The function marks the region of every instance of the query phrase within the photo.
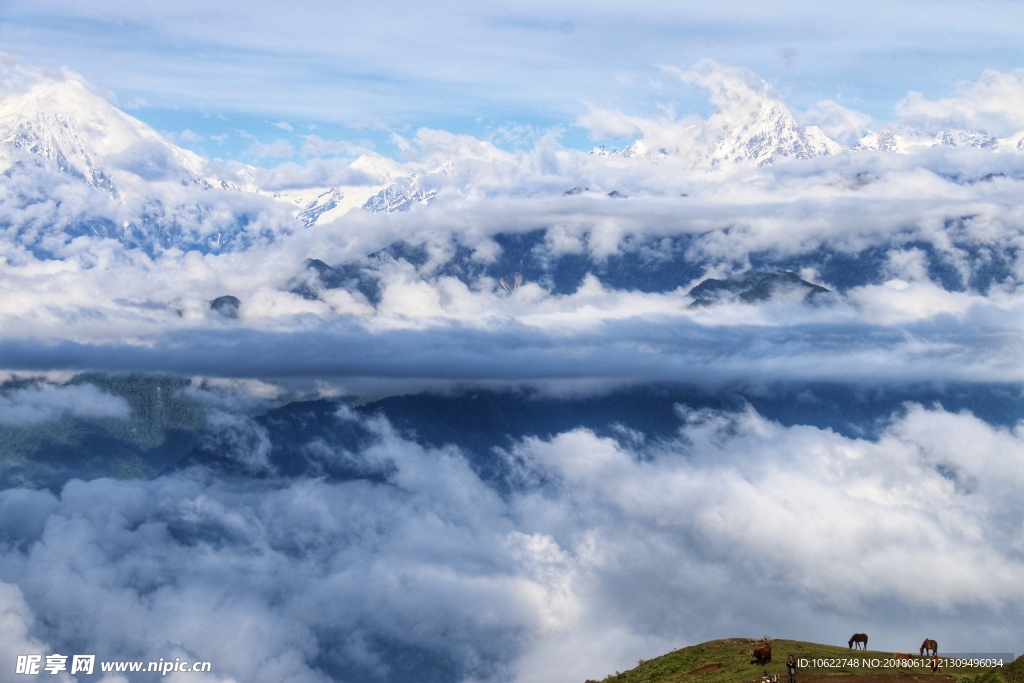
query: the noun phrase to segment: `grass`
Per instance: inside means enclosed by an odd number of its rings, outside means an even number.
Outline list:
[[[708,642],[680,649],[650,660],[640,662],[636,668],[606,676],[603,683],[752,683],[760,681],[762,669],[779,676],[781,683],[788,680],[785,668],[786,659],[791,653],[797,660],[806,659],[809,664],[798,669],[798,683],[802,676],[833,676],[841,680],[844,675],[905,675],[910,683],[912,674],[932,674],[930,668],[897,669],[866,665],[863,661],[891,659],[893,651],[852,651],[846,645],[836,646],[781,639],[772,641],[772,662],[760,667],[749,656],[750,651],[760,645],[751,639],[734,638]],[[1024,657],[1019,657],[1013,663],[1005,662],[1003,667],[985,670],[974,668],[942,669],[940,673],[954,676],[958,683],[1024,683]],[[817,669],[809,663],[817,659],[840,660],[854,658],[861,666],[848,665]],[[916,655],[917,648],[906,652]]]

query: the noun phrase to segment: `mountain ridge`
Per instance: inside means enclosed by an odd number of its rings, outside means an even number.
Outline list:
[[[0,100],[0,172],[6,177],[43,172],[64,183],[81,183],[121,202],[121,208],[111,204],[105,215],[83,215],[65,230],[69,238],[85,235],[115,238],[130,246],[141,246],[151,253],[162,248],[220,250],[251,241],[233,239],[247,232],[253,220],[250,210],[230,207],[231,216],[215,228],[205,224],[208,215],[225,215],[224,211],[204,211],[205,202],[171,193],[166,189],[175,185],[202,190],[227,191],[271,199],[291,215],[294,229],[308,228],[338,219],[357,207],[371,213],[405,212],[415,205],[430,205],[446,187],[464,195],[476,175],[458,169],[464,160],[455,155],[427,172],[401,172],[401,165],[369,152],[350,164],[354,170],[363,162],[373,168],[372,179],[380,182],[363,187],[336,186],[270,193],[240,170],[237,180],[220,178],[208,160],[175,145],[147,125],[123,112],[80,80],[47,76]],[[1024,132],[1000,139],[978,131],[953,130],[927,134],[893,126],[865,136],[852,148],[839,145],[815,126],[801,126],[783,101],[766,83],[748,73],[737,81],[736,70],[712,70],[699,77],[719,109],[707,119],[667,136],[654,134],[641,137],[621,151],[595,147],[590,155],[610,158],[644,159],[657,163],[680,160],[694,169],[717,170],[744,166],[765,167],[786,159],[803,160],[861,151],[909,153],[932,146],[969,147],[996,152],[1024,153]],[[21,209],[39,199],[17,196],[12,198]],[[224,199],[221,204],[238,204],[234,199]]]
[[[851,650],[847,642],[834,645],[784,639],[770,639],[762,638],[731,638],[711,641],[684,647],[648,660],[641,659],[635,668],[609,675],[600,680],[607,683],[752,683],[762,679],[762,671],[779,676],[780,681],[787,680],[785,660],[791,653],[798,661],[797,682],[826,680],[838,683],[900,683],[920,680],[912,674],[927,675],[927,680],[948,683],[1024,683],[1024,655],[1003,663],[1000,667],[980,668],[968,665],[956,668],[942,666],[940,671],[932,672],[928,657],[919,657],[917,644],[901,643],[882,650]],[[773,656],[768,663],[759,663],[750,656],[751,650],[769,644]],[[913,653],[908,665],[895,665],[893,652]],[[599,683],[591,678],[585,683]],[[947,646],[945,652],[953,651]]]

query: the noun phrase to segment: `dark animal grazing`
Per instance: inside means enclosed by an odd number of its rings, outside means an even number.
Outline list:
[[[934,674],[940,667],[940,659],[936,656],[932,656],[930,666],[931,666],[931,670]]]
[[[868,642],[868,635],[861,633],[855,633],[848,642],[848,646],[852,649],[855,648],[855,645],[860,644],[861,648],[865,650]]]
[[[766,644],[751,651],[749,656],[755,659],[758,665],[763,665],[769,663],[771,660],[771,644]]]
[[[937,641],[930,639],[925,639],[922,644],[920,650],[920,655],[923,656],[926,654],[931,655],[937,655]]]
[[[909,667],[913,665],[913,655],[909,654],[901,653],[894,653],[892,656],[896,663],[899,668]]]

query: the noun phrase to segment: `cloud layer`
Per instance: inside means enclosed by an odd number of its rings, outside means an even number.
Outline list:
[[[633,433],[611,440],[580,428],[543,439],[524,435],[492,454],[510,487],[503,495],[470,466],[477,457],[450,447],[431,449],[397,433],[385,420],[339,411],[334,430],[359,426],[373,436],[357,451],[337,454],[383,475],[383,482],[221,478],[199,469],[146,481],[70,481],[58,495],[20,490],[0,492],[3,596],[10,602],[4,641],[101,653],[106,658],[212,660],[215,681],[421,680],[542,681],[596,678],[673,647],[723,635],[763,634],[843,643],[852,628],[869,631],[882,648],[917,640],[923,627],[948,648],[963,651],[1013,650],[1015,613],[1024,600],[1024,541],[1018,491],[1024,480],[1024,441],[1020,427],[994,428],[971,416],[910,405],[874,440],[853,439],[808,426],[783,427],[754,413],[680,410],[678,435],[655,443]],[[985,620],[986,628],[964,630],[962,614]]]
[[[127,418],[129,414],[129,407],[122,397],[114,396],[88,384],[57,387],[50,385],[17,389],[0,395],[0,425],[5,426],[31,425],[51,421],[65,414],[83,418]]]
[[[89,191],[77,197],[69,184],[38,187],[42,200],[29,202],[9,183],[8,238],[0,242],[0,285],[14,294],[0,302],[5,368],[27,370],[123,369],[235,377],[421,378],[426,380],[525,382],[582,378],[619,382],[752,377],[818,379],[871,376],[889,381],[1019,379],[1019,335],[1022,220],[1018,199],[1024,170],[1020,156],[942,147],[904,155],[865,151],[765,168],[702,172],[642,159],[608,159],[559,149],[542,140],[533,150],[509,155],[483,142],[436,131],[420,131],[408,169],[439,169],[415,177],[418,188],[437,193],[432,203],[403,213],[377,214],[356,210],[305,230],[273,199],[238,190],[197,190],[204,232],[246,218],[241,234],[266,234],[265,238],[208,253],[156,246],[151,251],[102,235],[68,235],[51,212],[86,213],[100,200],[110,206],[94,210],[111,224],[127,208]],[[789,270],[838,294],[827,305],[809,306],[785,297],[694,309],[688,291],[703,280],[760,269]],[[310,258],[338,267],[350,280],[329,287],[307,264]],[[226,294],[240,299],[237,318],[222,317],[209,303]],[[522,284],[512,292],[502,288],[518,271]],[[49,226],[45,237],[31,231],[33,226]]]

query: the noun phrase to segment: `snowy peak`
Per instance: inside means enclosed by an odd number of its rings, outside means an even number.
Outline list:
[[[413,204],[429,204],[437,194],[435,190],[426,191],[411,183],[396,183],[382,190],[372,197],[363,205],[363,209],[372,213],[391,213],[409,210]]]
[[[415,204],[427,205],[437,196],[438,186],[448,183],[457,170],[455,162],[449,160],[437,168],[422,175],[414,174],[385,188],[372,197],[363,205],[363,209],[372,213],[392,213],[400,211],[407,211]]]
[[[170,144],[148,126],[122,112],[78,81],[47,79],[37,83],[23,93],[8,96],[0,101],[0,170],[7,171],[16,165],[33,164],[71,175],[93,186],[114,190],[114,176],[127,171],[147,181],[169,180],[208,184],[203,175],[204,161],[196,155]]]
[[[243,248],[259,243],[267,243],[292,230],[294,223],[277,205],[267,199],[226,191],[230,186],[207,174],[205,160],[172,144],[148,126],[122,112],[77,79],[24,71],[19,90],[0,93],[0,178],[9,183],[0,203],[13,228],[9,233],[18,244],[47,259],[62,253],[68,243],[79,238],[114,240],[152,255],[167,249],[198,250],[205,253]]]
[[[621,150],[615,149],[609,150],[603,145],[592,148],[590,154],[597,156],[631,158],[635,157],[652,158],[656,159],[669,156],[669,151],[664,147],[652,149],[646,140],[640,139],[627,146]]]
[[[705,88],[709,93],[709,100],[719,108],[705,123],[704,145],[711,148],[704,155],[704,161],[714,169],[730,163],[751,163],[758,166],[772,165],[779,157],[806,159],[838,153],[842,148],[815,127],[802,128],[773,88],[753,73],[744,69],[720,65],[710,60],[704,60],[692,71],[682,75],[684,80]]]
[[[580,119],[581,124],[598,133],[639,132],[641,137],[623,150],[610,150],[602,146],[593,148],[591,155],[610,158],[640,157],[657,163],[665,159],[693,168],[724,169],[737,166],[769,166],[783,158],[806,159],[837,154],[847,150],[873,150],[895,153],[912,153],[934,147],[982,150],[1017,154],[1024,153],[1024,129],[1003,138],[984,131],[953,128],[938,130],[929,122],[927,130],[905,124],[914,117],[904,119],[904,124],[869,133],[852,148],[847,148],[832,140],[817,126],[801,126],[775,90],[755,74],[745,69],[725,66],[705,59],[688,71],[666,68],[685,82],[707,90],[709,101],[718,108],[706,120],[698,116],[677,119],[673,113],[659,119],[647,119],[606,110],[595,110]],[[1020,122],[1019,118],[1003,116],[1001,124],[997,125],[1002,134]],[[858,113],[846,111],[854,121]]]
[[[981,132],[960,130],[948,130],[931,133],[923,133],[908,129],[884,129],[878,132],[872,132],[862,138],[855,149],[884,151],[898,153],[907,153],[926,148],[940,146],[956,148],[974,148],[995,151],[1018,151],[1011,141],[999,139]]]
[[[92,185],[110,187],[110,178],[94,164],[82,132],[84,118],[95,148],[112,149],[110,132],[101,117],[95,115],[95,97],[79,83],[69,81],[64,83],[46,82],[35,86],[23,95],[7,98],[0,102],[0,156],[4,163],[5,170],[18,161],[33,160],[84,180]]]
[[[765,82],[747,70],[723,66],[706,59],[695,70],[678,74],[685,81],[697,85],[708,91],[710,101],[717,106],[716,112],[705,121],[696,117],[681,120],[653,121],[633,119],[632,123],[643,123],[643,137],[625,149],[609,151],[602,147],[593,148],[592,154],[600,156],[629,157],[642,157],[654,160],[673,157],[692,163],[694,167],[718,169],[740,164],[744,165],[767,166],[782,158],[808,159],[840,152],[843,147],[829,138],[815,126],[801,127],[776,92]]]
[[[301,211],[298,216],[304,226],[308,227],[314,225],[326,213],[336,208],[344,199],[344,194],[340,188],[332,188],[320,194]]]
[[[705,157],[713,169],[728,163],[747,162],[759,166],[771,165],[780,157],[807,159],[839,153],[843,147],[826,137],[817,127],[800,128],[790,111],[779,101],[766,100],[756,104],[754,108],[746,111],[719,111],[709,119],[709,130],[715,137],[715,146]]]
[[[250,167],[238,173],[246,178],[242,189],[258,194],[266,195],[290,207],[293,215],[306,227],[327,224],[339,219],[351,211],[365,207],[389,188],[393,188],[392,194],[399,194],[403,181],[395,182],[396,178],[405,177],[406,182],[414,180],[416,176],[409,176],[407,170],[403,171],[400,163],[374,153],[364,153],[352,162],[347,169],[348,182],[344,185],[328,186],[302,186],[272,190],[263,189],[258,169]]]

